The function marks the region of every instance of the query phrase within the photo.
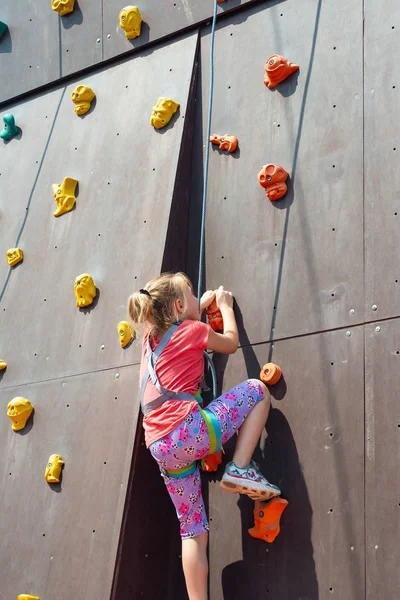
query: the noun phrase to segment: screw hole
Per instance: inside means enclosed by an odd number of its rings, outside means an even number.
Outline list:
[[[331,364],[332,367],[334,364],[334,362],[329,363]]]
[[[333,510],[331,507],[329,510],[329,513],[332,513],[333,511]]]
[[[332,168],[335,168],[336,165],[332,165]]]
[[[335,105],[334,103],[333,108],[336,108],[336,104]]]
[[[95,530],[93,530],[93,533],[95,533]]]
[[[396,350],[396,354],[399,355],[400,353],[399,349],[397,352]]]
[[[336,50],[336,46],[335,47],[334,45],[333,50]]]
[[[53,247],[56,249],[59,247],[57,245]]]
[[[80,343],[78,347],[81,348],[82,346]]]
[[[329,436],[330,434],[330,437],[333,437],[334,433],[333,435],[333,432],[330,432]]]
[[[231,89],[231,86],[229,84],[228,89]]]
[[[280,126],[280,124],[277,124],[278,129]]]
[[[395,89],[397,87],[394,85],[393,84],[392,89]]]
[[[115,399],[116,400],[119,398],[116,396]]]
[[[336,295],[333,293],[330,295],[333,297]]]
[[[395,148],[394,146],[393,151],[396,151],[396,147]]]
[[[335,228],[332,228],[332,231],[335,231]]]
[[[275,243],[275,245],[274,243],[275,247],[279,244]]]
[[[224,256],[221,256],[221,259],[224,259]]]
[[[69,407],[71,405],[67,404],[66,407]]]
[[[104,465],[108,464],[106,463],[108,462],[104,461]]]

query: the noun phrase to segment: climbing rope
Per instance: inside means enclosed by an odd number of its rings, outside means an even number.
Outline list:
[[[206,206],[208,180],[209,154],[211,130],[212,109],[214,77],[214,50],[215,30],[217,14],[217,0],[214,0],[214,10],[211,30],[210,53],[210,68],[209,91],[208,113],[207,124],[207,131],[205,145],[204,179],[203,186],[202,211],[201,223],[200,246],[198,282],[198,301],[200,310],[200,302],[202,286],[204,263],[205,237],[205,228]],[[209,364],[212,376],[213,399],[217,398],[217,383],[215,367],[210,356],[205,352],[206,358]]]

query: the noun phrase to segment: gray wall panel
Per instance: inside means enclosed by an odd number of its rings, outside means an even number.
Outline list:
[[[400,413],[398,395],[400,384],[400,320],[397,319],[383,323],[368,325],[365,332],[366,364],[366,534],[367,596],[368,600],[380,597],[390,599],[399,597],[400,582],[398,541],[400,536],[399,506],[400,500],[399,466],[400,458]]]
[[[126,364],[138,359],[140,351],[139,342],[124,350],[120,348],[116,328],[118,321],[126,319],[126,302],[129,294],[142,285],[161,268],[185,113],[197,39],[197,35],[192,35],[146,56],[93,75],[78,82],[90,85],[98,95],[94,110],[81,119],[76,116],[70,95],[77,82],[73,82],[66,90],[34,192],[27,222],[19,243],[25,253],[25,261],[13,269],[7,281],[0,314],[0,328],[5,335],[1,337],[0,356],[10,364],[2,383],[8,386],[24,382],[41,380]],[[51,189],[52,183],[61,182],[66,175],[80,180],[76,209],[56,219],[53,215],[55,207]],[[161,91],[181,103],[181,109],[165,129],[158,132],[151,127],[149,121],[152,108]],[[97,303],[85,311],[76,308],[73,286],[76,276],[89,271],[100,291]],[[154,75],[139,92],[135,90],[136,80],[144,78],[149,69]],[[26,137],[35,135],[33,127],[19,143],[21,147]],[[21,205],[18,227],[26,209]],[[4,195],[9,188],[4,180]]]
[[[224,392],[248,377],[258,377],[261,366],[271,358],[282,367],[284,379],[271,389],[273,407],[266,428],[268,435],[254,455],[267,477],[282,488],[282,496],[290,502],[281,519],[282,530],[273,544],[253,540],[246,531],[253,525],[252,512],[254,505],[249,499],[222,492],[218,485],[222,470],[216,481],[209,483],[211,527],[211,599],[216,600],[231,597],[237,600],[251,599],[291,600],[298,598],[320,599],[330,597],[330,587],[335,596],[348,600],[361,600],[364,596],[364,504],[363,337],[363,328],[354,328],[348,338],[344,330],[296,339],[245,348],[223,362],[219,356],[215,360]],[[230,459],[233,448],[228,444],[226,461]]]
[[[118,14],[125,5],[118,0],[110,0],[104,3],[103,11],[104,15],[104,58],[109,58],[138,47],[142,46],[147,43],[177,32],[196,23],[200,23],[213,16],[214,5],[213,0],[177,0],[166,5],[155,3],[151,0],[144,0],[138,5],[143,19],[142,31],[140,36],[132,40],[127,40],[124,32],[119,26]],[[251,0],[227,0],[217,6],[218,15],[234,10],[251,2]]]
[[[53,132],[55,118],[62,96],[62,89],[58,91],[9,107],[8,112],[14,115],[16,123],[21,131],[19,136],[8,142],[0,140],[0,237],[1,241],[0,256],[0,301],[2,294],[3,287],[10,273],[10,269],[5,259],[5,254],[8,249],[14,247],[21,232],[24,228],[27,212],[29,217],[29,207],[36,183],[46,157],[48,144]]]
[[[398,120],[398,111],[400,99],[400,13],[396,5],[390,0],[366,0],[365,5],[365,213],[365,309],[366,320],[371,320],[374,316],[383,317],[399,315],[400,296],[400,259],[398,249],[398,244],[400,237],[400,173],[398,168],[400,148],[400,126]],[[390,58],[382,62],[382,56]],[[372,310],[373,305],[377,306],[377,311]]]
[[[363,315],[362,108],[362,23],[361,4],[355,4],[350,11],[347,4],[287,1],[284,10],[278,5],[263,10],[258,6],[232,17],[232,23],[218,29],[215,44],[216,59],[212,132],[238,136],[240,151],[235,155],[221,154],[214,146],[211,150],[206,231],[206,287],[214,287],[222,283],[234,293],[243,316],[248,338],[242,337],[241,341],[257,342],[331,328],[362,321]],[[275,203],[269,201],[256,179],[262,164],[277,162],[289,171],[291,179],[286,197]],[[273,53],[279,53],[300,65],[300,71],[273,91],[267,89],[263,82],[265,60]],[[203,130],[205,136],[208,89],[209,34],[202,37],[203,96],[201,101]],[[195,188],[201,190],[202,167],[199,161]],[[338,63],[341,67],[341,85],[332,84],[338,73]]]
[[[74,12],[61,18],[56,15],[60,19],[61,43],[59,50],[60,56],[60,76],[63,76],[75,73],[82,69],[99,63],[102,59],[102,0],[80,0],[76,0]]]
[[[51,0],[47,0],[38,2],[34,0],[3,0],[1,6],[1,14],[0,19],[7,24],[9,29],[0,40],[0,71],[1,75],[0,102],[59,78],[60,74],[59,56],[60,34],[57,14],[51,10]]]
[[[6,74],[5,81],[0,90],[0,102],[4,101],[92,65],[173,34],[211,18],[213,14],[213,0],[182,0],[166,5],[158,4],[145,0],[139,5],[144,21],[143,30],[141,36],[131,41],[127,40],[124,33],[118,25],[118,14],[125,4],[115,0],[76,0],[74,12],[60,18],[58,14],[51,9],[51,0],[46,0],[38,4],[30,0],[23,3],[19,0],[3,0],[1,17],[10,27],[10,37],[3,38],[0,43],[0,62],[2,73]],[[243,5],[250,4],[254,0],[228,0],[218,5],[218,14],[237,10]],[[14,73],[19,73],[24,76],[16,77]]]
[[[4,598],[17,598],[18,594],[27,593],[55,600],[74,598],[109,600],[129,472],[138,410],[133,391],[138,386],[138,367],[127,367],[19,387],[1,391],[0,436],[1,453],[0,470],[0,498],[1,502],[0,527],[2,534],[1,559],[1,593]],[[18,394],[30,399],[35,408],[26,429],[19,433],[13,432],[5,410],[6,403]],[[49,456],[54,453],[61,454],[65,462],[61,483],[50,485],[44,479],[44,473]]]

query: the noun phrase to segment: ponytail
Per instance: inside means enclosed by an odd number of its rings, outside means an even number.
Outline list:
[[[192,284],[188,277],[183,273],[165,273],[158,277],[151,280],[146,284],[145,288],[133,293],[128,300],[128,312],[129,316],[136,325],[140,325],[145,324],[150,330],[151,335],[160,336],[177,320],[177,316],[175,308],[175,301],[180,298],[185,306],[185,286],[193,290]]]

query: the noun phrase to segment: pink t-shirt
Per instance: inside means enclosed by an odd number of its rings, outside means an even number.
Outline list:
[[[185,392],[195,395],[198,390],[200,381],[204,373],[204,360],[203,353],[207,346],[210,326],[200,321],[185,320],[175,332],[156,363],[156,372],[161,386],[175,392]],[[148,447],[155,441],[163,437],[175,429],[197,405],[197,401],[185,401],[169,400],[161,406],[144,416],[143,421],[146,445]],[[160,395],[150,379],[149,379],[144,396],[144,404],[150,402]],[[148,334],[147,331],[143,339],[140,375],[140,384],[147,367],[146,351]],[[155,338],[150,341],[153,352],[156,348],[160,339]]]

